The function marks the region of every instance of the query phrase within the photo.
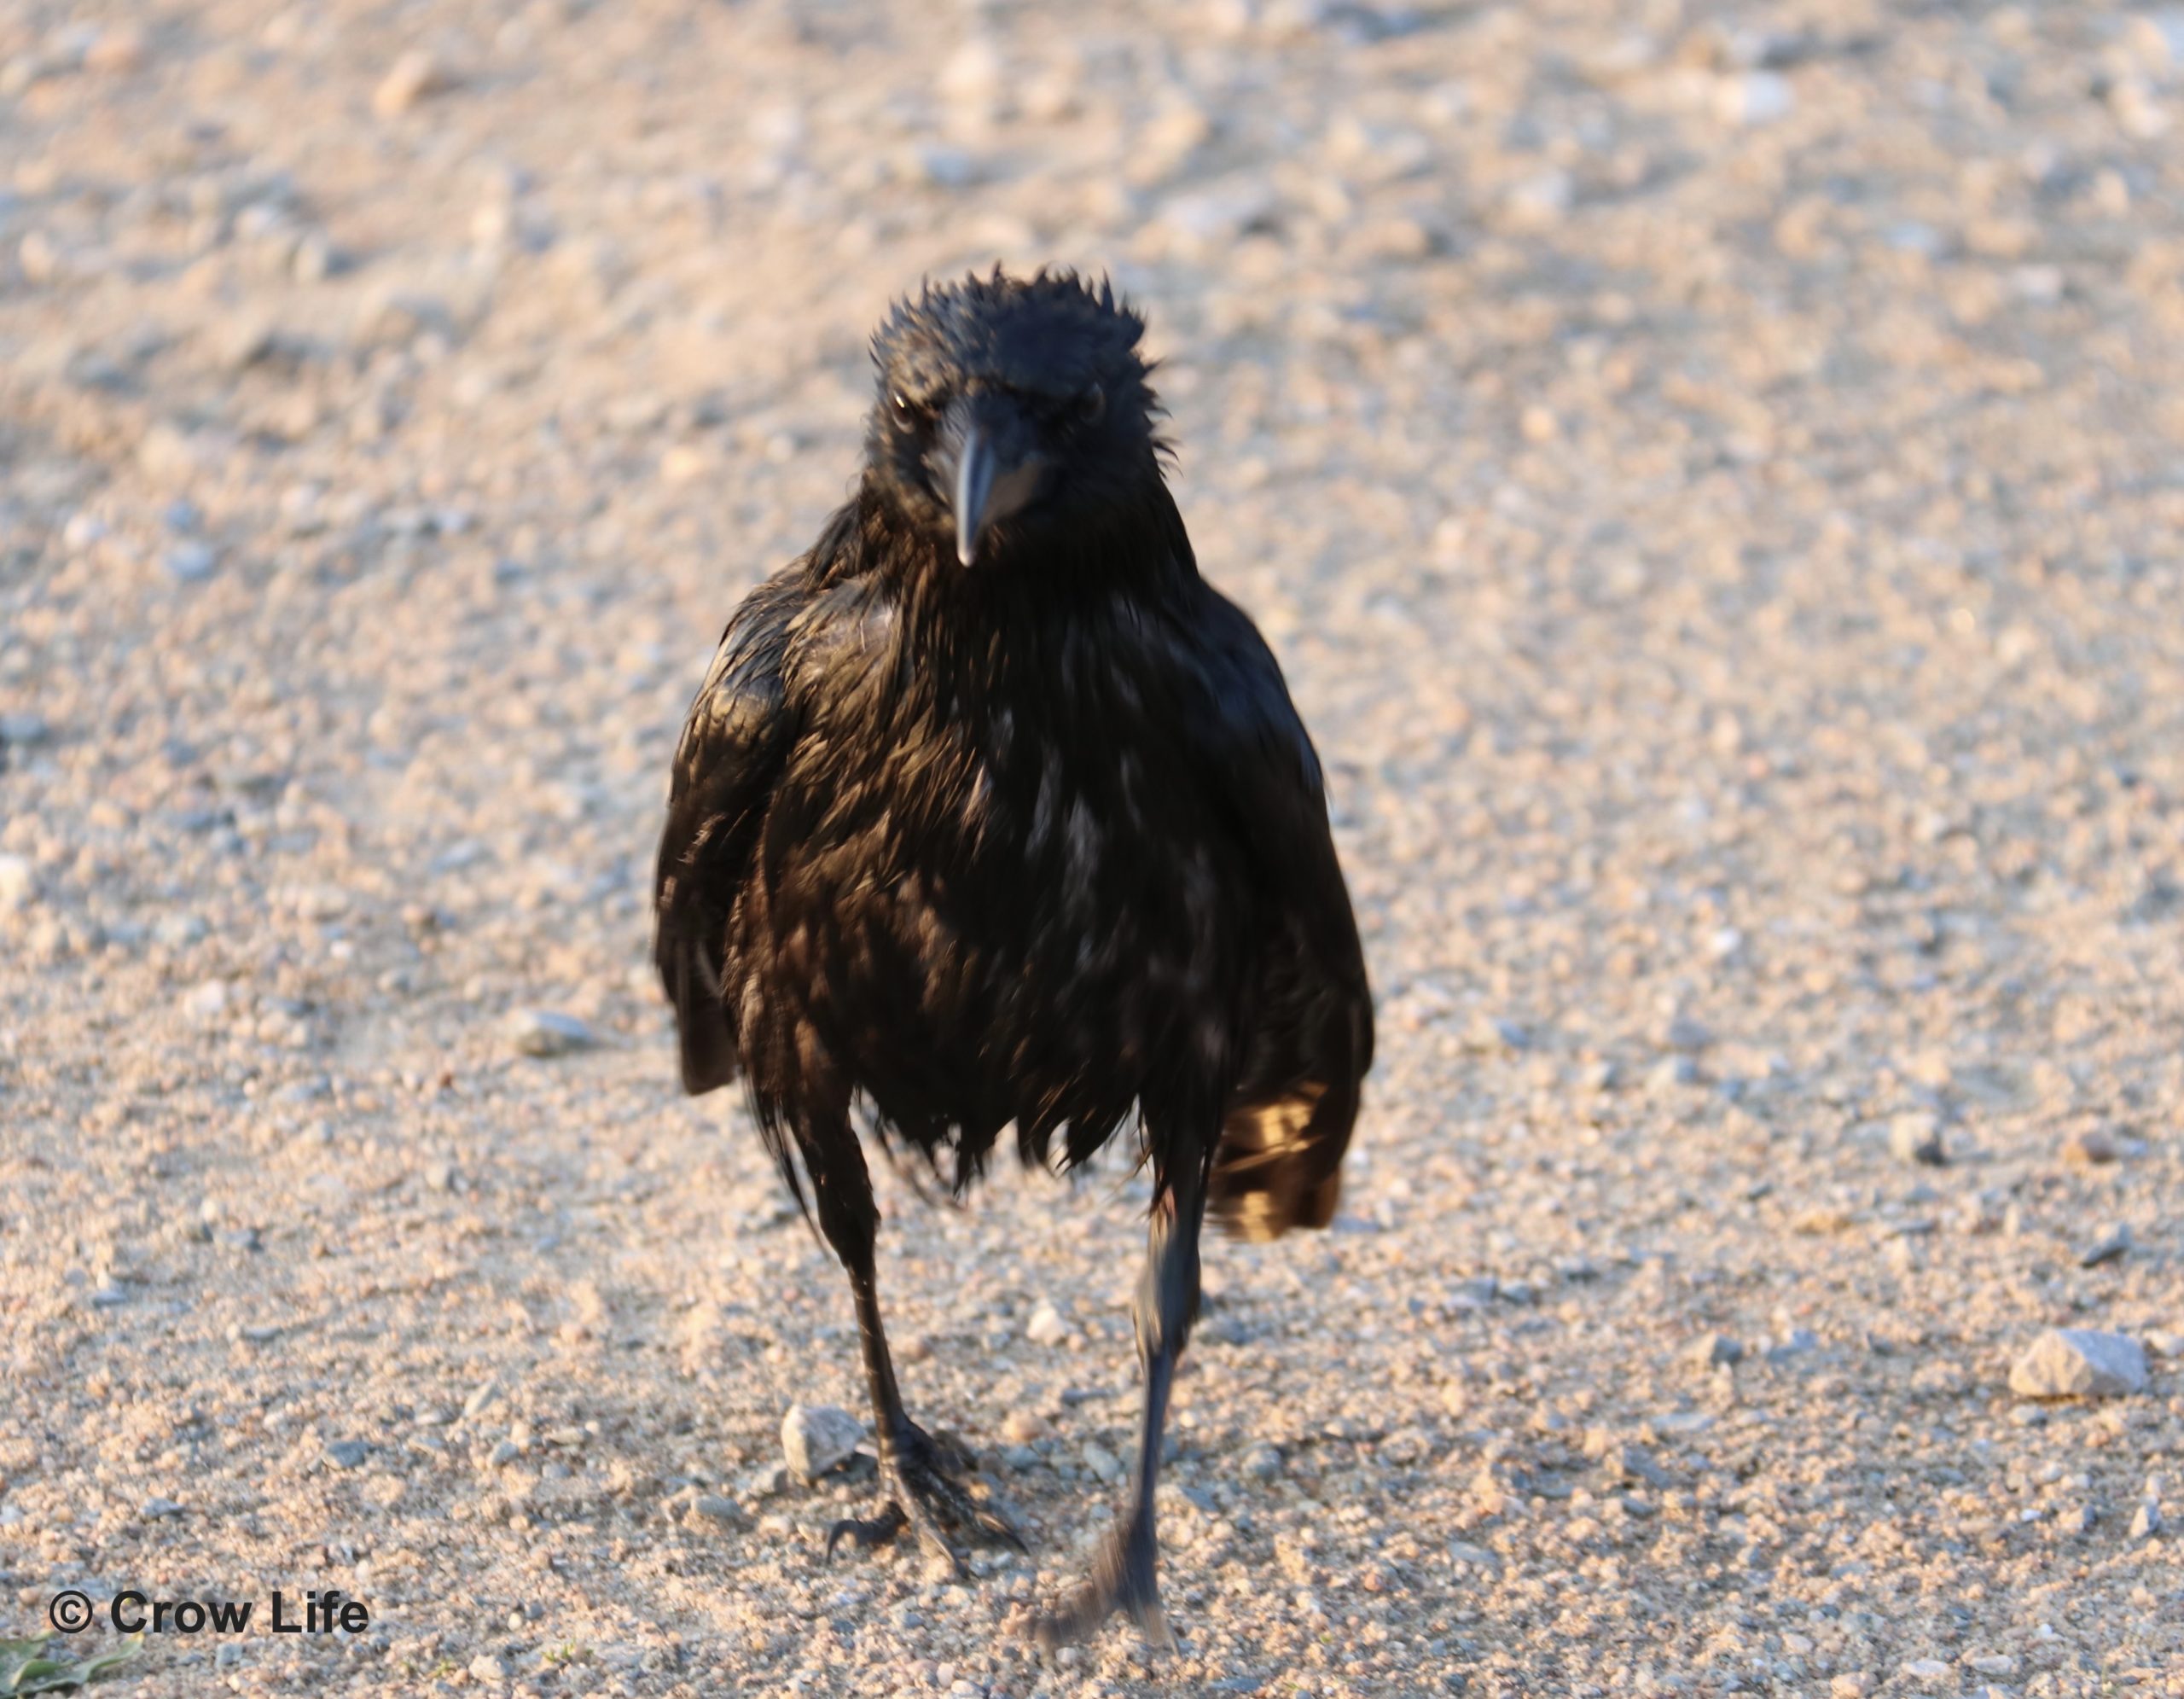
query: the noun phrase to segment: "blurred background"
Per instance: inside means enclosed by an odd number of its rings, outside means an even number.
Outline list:
[[[2184,852],[2184,11],[2156,6],[1223,1],[1154,6],[595,3],[9,4],[0,8],[0,1630],[62,1586],[347,1589],[375,1612],[360,1641],[154,1644],[129,1678],[148,1691],[933,1692],[2184,1692],[2184,1574],[2160,1507],[2179,1497]],[[1005,1629],[1078,1564],[1130,1432],[1128,1290],[1141,1193],[1117,1169],[1079,1192],[1012,1175],[961,1217],[890,1190],[886,1269],[913,1407],[985,1450],[1039,1547],[951,1589],[889,1562],[824,1567],[813,1538],[869,1483],[782,1481],[776,1428],[791,1400],[861,1406],[840,1281],[790,1216],[739,1109],[676,1096],[667,1016],[647,975],[650,858],[675,730],[729,608],[810,540],[857,470],[874,323],[918,280],[1002,263],[1107,272],[1148,315],[1200,564],[1261,620],[1320,743],[1381,1003],[1385,1042],[1343,1218],[1325,1238],[1213,1252],[1165,1530],[1180,1661],[1108,1638],[1041,1665]],[[2019,1353],[2059,1322],[2125,1335],[2146,1367],[2112,1396],[2051,1405],[2008,1384]]]

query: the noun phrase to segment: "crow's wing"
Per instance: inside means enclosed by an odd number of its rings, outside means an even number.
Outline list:
[[[668,813],[656,871],[654,960],[677,1019],[682,1085],[694,1096],[729,1083],[738,1067],[735,1029],[723,1001],[722,979],[729,921],[750,866],[756,835],[793,741],[790,717],[785,704],[784,660],[793,620],[809,598],[809,580],[799,563],[764,583],[741,604],[730,620],[686,722],[675,758]]]
[[[1228,1105],[1211,1180],[1211,1207],[1223,1227],[1246,1239],[1270,1239],[1293,1227],[1327,1225],[1339,1196],[1339,1167],[1350,1138],[1374,1044],[1372,1002],[1355,918],[1330,832],[1321,765],[1272,655],[1246,615],[1210,589],[1198,625],[1205,699],[1190,723],[1205,772],[1251,862],[1267,932],[1239,1082]]]

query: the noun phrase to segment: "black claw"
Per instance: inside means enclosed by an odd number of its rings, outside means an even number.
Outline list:
[[[840,1540],[848,1537],[860,1551],[870,1551],[892,1541],[905,1525],[906,1519],[898,1505],[890,1503],[877,1517],[868,1519],[846,1518],[839,1520],[829,1528],[825,1556],[831,1561]]]
[[[1150,1529],[1128,1526],[1112,1531],[1103,1545],[1090,1580],[1065,1609],[1037,1620],[1031,1635],[1042,1648],[1049,1651],[1090,1635],[1118,1611],[1127,1615],[1147,1641],[1170,1652],[1179,1649],[1158,1596],[1153,1542]]]
[[[976,1466],[970,1452],[950,1434],[929,1435],[914,1427],[889,1449],[881,1470],[892,1499],[878,1515],[869,1519],[844,1518],[829,1529],[827,1549],[830,1559],[842,1539],[850,1539],[863,1551],[893,1541],[907,1528],[935,1558],[944,1558],[960,1577],[966,1568],[948,1538],[948,1532],[1009,1544],[1020,1552],[1027,1550],[1020,1535],[1006,1517],[980,1504],[955,1477],[957,1472]]]

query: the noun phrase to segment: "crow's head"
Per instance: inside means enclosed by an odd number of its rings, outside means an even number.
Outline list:
[[[906,521],[950,550],[966,568],[1004,560],[1027,543],[1100,528],[1120,503],[1132,503],[1159,485],[1157,404],[1147,383],[1149,364],[1137,352],[1143,323],[1103,283],[1095,291],[1072,274],[1043,272],[1024,281],[996,272],[937,288],[897,305],[873,340],[880,394],[868,437],[868,480]]]

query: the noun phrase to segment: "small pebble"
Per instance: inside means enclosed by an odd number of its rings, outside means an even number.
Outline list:
[[[2155,1503],[2146,1502],[2139,1505],[2129,1526],[2129,1536],[2135,1540],[2144,1540],[2159,1533],[2163,1525],[2162,1516],[2159,1507]]]
[[[839,1407],[793,1405],[784,1416],[780,1432],[786,1462],[792,1473],[810,1482],[848,1462],[863,1435],[863,1424]]]
[[[36,895],[37,883],[34,864],[26,857],[13,854],[0,854],[0,912],[24,910],[29,906]]]
[[[1559,224],[1568,215],[1575,198],[1575,183],[1568,172],[1555,167],[1520,179],[1507,190],[1503,198],[1504,217],[1512,226],[1521,230],[1542,230]]]
[[[217,553],[209,544],[192,541],[177,544],[164,552],[160,559],[165,571],[177,582],[188,584],[201,582],[212,577],[217,563]]]
[[[530,1009],[513,1011],[505,1021],[505,1030],[514,1048],[525,1056],[540,1059],[559,1056],[590,1047],[596,1042],[588,1024],[575,1017],[551,1010]]]
[[[1043,1301],[1035,1309],[1025,1328],[1025,1336],[1034,1343],[1047,1346],[1059,1345],[1069,1336],[1070,1327],[1052,1303]]]
[[[1795,108],[1795,91],[1786,79],[1772,72],[1757,71],[1724,79],[1716,90],[1716,110],[1724,121],[1743,126],[1763,126],[1786,118]]]
[[[1664,1048],[1679,1051],[1693,1052],[1707,1049],[1712,1044],[1712,1033],[1704,1023],[1686,1014],[1678,1014],[1670,1018],[1658,1035]]]
[[[1733,1366],[1742,1361],[1745,1354],[1745,1347],[1740,1341],[1722,1334],[1713,1334],[1701,1336],[1687,1349],[1687,1357],[1701,1367]]]
[[[1088,1440],[1080,1446],[1080,1455],[1086,1467],[1101,1481],[1111,1484],[1120,1482],[1125,1472],[1124,1466],[1119,1458],[1098,1441]]]
[[[1928,1113],[1911,1112],[1897,1114],[1890,1121],[1889,1134],[1891,1153],[1900,1161],[1936,1167],[1943,1166],[1947,1160],[1941,1123],[1937,1116]]]
[[[427,52],[414,49],[398,57],[375,90],[372,100],[373,109],[381,119],[391,119],[409,111],[430,96],[442,93],[455,86],[455,78]]]
[[[2073,1132],[2064,1143],[2062,1153],[2066,1160],[2082,1166],[2098,1166],[2111,1163],[2117,1160],[2118,1149],[2115,1140],[2104,1131],[2092,1129]]]
[[[2137,1341],[2123,1335],[2076,1329],[2057,1329],[2042,1334],[2021,1354],[2011,1369],[2009,1385],[2021,1397],[2034,1399],[2120,1396],[2138,1393],[2146,1386],[2147,1372],[2144,1351]]]
[[[142,31],[127,24],[102,27],[84,49],[82,63],[85,71],[102,75],[124,75],[142,68],[147,57],[147,43]]]
[[[1690,1055],[1677,1054],[1663,1057],[1648,1071],[1646,1080],[1647,1089],[1654,1094],[1664,1094],[1680,1087],[1695,1084],[1700,1078],[1699,1068]]]
[[[2133,1248],[2134,1241],[2128,1225],[2118,1223],[2086,1248],[2078,1258],[2081,1267],[2092,1268],[2123,1258]]]
[[[370,1446],[363,1441],[352,1440],[332,1442],[326,1446],[325,1454],[328,1460],[343,1469],[351,1469],[361,1466],[369,1455]]]

